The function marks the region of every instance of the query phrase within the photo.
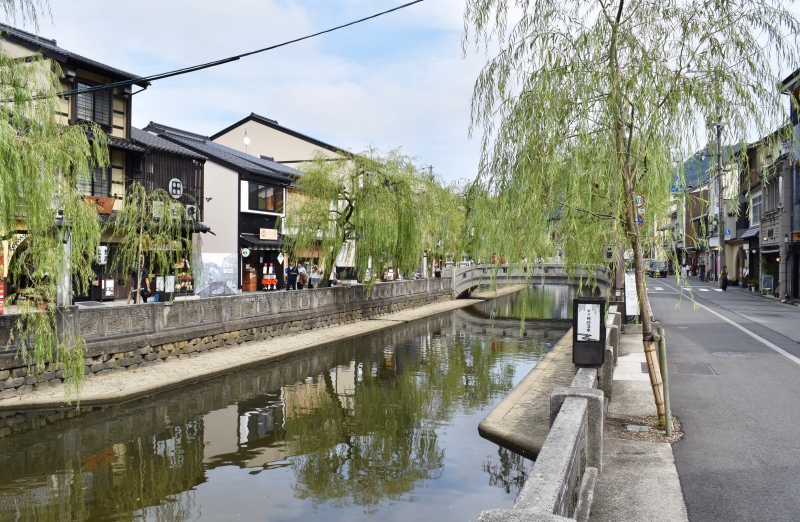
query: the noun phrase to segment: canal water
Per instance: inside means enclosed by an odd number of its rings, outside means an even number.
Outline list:
[[[77,411],[70,409],[34,413],[0,414],[0,428],[9,427],[12,433],[0,438],[0,520],[69,521],[73,520],[122,521],[267,520],[282,521],[419,520],[474,521],[483,509],[511,507],[533,463],[479,437],[476,426],[568,330],[573,288],[565,286],[534,286],[523,292],[428,318],[346,342],[336,343],[286,359],[118,406]]]

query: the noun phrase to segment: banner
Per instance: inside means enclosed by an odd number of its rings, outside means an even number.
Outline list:
[[[0,315],[4,315],[4,301],[5,297],[4,292],[5,292],[4,271],[4,253],[0,250]]]

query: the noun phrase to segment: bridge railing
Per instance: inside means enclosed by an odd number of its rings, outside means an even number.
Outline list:
[[[526,265],[510,264],[484,264],[465,267],[456,266],[446,269],[443,273],[443,277],[452,277],[454,294],[459,295],[471,289],[482,285],[495,284],[510,284],[526,282],[534,283],[536,279],[557,279],[561,282],[591,277],[602,283],[608,283],[611,276],[609,270],[603,266],[577,265],[570,271],[563,264],[549,263],[531,263]]]

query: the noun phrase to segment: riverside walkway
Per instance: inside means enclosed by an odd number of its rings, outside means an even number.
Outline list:
[[[321,346],[327,343],[356,337],[432,315],[470,306],[481,301],[499,296],[517,292],[527,287],[524,283],[499,288],[495,290],[473,293],[474,298],[447,301],[389,314],[380,317],[343,325],[318,329],[262,341],[256,341],[164,363],[160,361],[154,366],[126,371],[122,370],[86,379],[80,396],[80,405],[87,406],[119,403],[198,382],[254,365],[283,358],[307,349]],[[60,387],[39,389],[24,395],[0,400],[0,411],[22,411],[38,409],[50,409],[66,406],[64,388]]]

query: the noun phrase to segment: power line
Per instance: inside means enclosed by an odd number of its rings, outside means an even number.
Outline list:
[[[63,97],[81,93],[85,93],[115,88],[145,82],[149,82],[194,72],[239,60],[239,59],[275,49],[348,27],[409,7],[425,0],[415,0],[402,5],[341,25],[281,43],[218,60],[171,71],[107,84],[63,91],[54,94]]]

